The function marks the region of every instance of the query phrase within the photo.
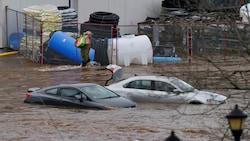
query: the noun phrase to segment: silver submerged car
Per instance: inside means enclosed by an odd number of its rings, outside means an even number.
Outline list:
[[[124,79],[117,80],[105,87],[117,93],[120,95],[132,100],[136,102],[144,102],[167,103],[178,103],[199,104],[219,104],[226,103],[227,97],[220,94],[210,92],[206,91],[201,91],[193,87],[189,84],[180,79],[173,77],[154,75],[146,76],[134,76]],[[115,75],[115,71],[113,77],[119,78]],[[112,71],[116,69],[111,69],[107,68]]]
[[[79,83],[77,84],[63,84],[41,88],[29,88],[25,98],[24,103],[38,104],[51,105],[67,106],[85,108],[97,109],[108,110],[112,109],[116,107],[121,108],[129,108],[136,107],[136,103],[113,92],[98,84],[90,83]]]

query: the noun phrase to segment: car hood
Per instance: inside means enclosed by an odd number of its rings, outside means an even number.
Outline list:
[[[225,103],[227,98],[226,96],[219,94],[211,92],[206,91],[202,91],[196,90],[194,92],[190,92],[189,95],[194,98],[204,103],[205,104],[214,104]]]
[[[112,97],[114,98],[102,99],[95,99],[95,101],[104,105],[112,107],[118,107],[125,108],[136,107],[136,103],[126,98],[122,97]]]

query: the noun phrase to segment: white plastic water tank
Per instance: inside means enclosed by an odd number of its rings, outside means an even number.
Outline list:
[[[137,64],[148,65],[148,63],[152,63],[153,61],[153,50],[151,42],[147,35],[142,35],[137,36],[133,35],[125,35],[118,38],[113,38],[108,40],[108,47],[107,51],[109,62],[115,64],[119,65],[130,66],[130,64]]]

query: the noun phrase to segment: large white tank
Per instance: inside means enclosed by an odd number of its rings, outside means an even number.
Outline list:
[[[132,35],[125,35],[119,38],[113,38],[108,40],[108,47],[107,51],[109,62],[110,63],[119,65],[130,66],[130,64],[137,64],[148,65],[148,63],[152,63],[153,61],[153,50],[151,42],[147,35],[142,35],[138,36]]]

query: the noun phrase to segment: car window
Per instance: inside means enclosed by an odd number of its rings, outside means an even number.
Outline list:
[[[174,91],[175,87],[167,83],[159,81],[155,81],[155,90],[161,91],[172,92]]]
[[[47,89],[46,94],[55,95],[57,94],[58,89],[57,88],[53,88],[48,90]]]
[[[133,81],[128,83],[122,86],[125,88],[137,88],[137,84],[135,84],[139,81]]]
[[[181,89],[182,91],[187,92],[191,92],[195,90],[196,89],[189,84],[182,80],[175,78],[177,79],[174,79],[170,82],[172,83]]]
[[[74,97],[75,99],[75,95],[79,95],[82,93],[78,90],[73,88],[61,88],[60,90],[60,94],[61,96],[70,97]]]
[[[81,87],[81,90],[87,95],[92,98],[97,99],[102,99],[114,97],[118,97],[119,96],[115,93],[101,86],[97,85],[88,85],[90,86],[85,86]]]
[[[152,84],[150,80],[135,80],[137,81],[133,81],[128,83],[123,86],[124,88],[128,88],[141,89],[151,90],[154,89],[153,82]]]

